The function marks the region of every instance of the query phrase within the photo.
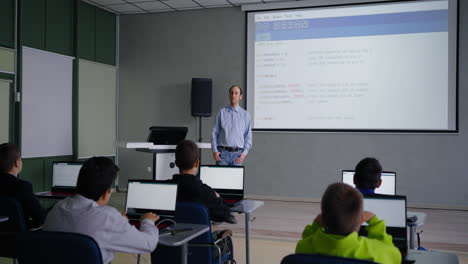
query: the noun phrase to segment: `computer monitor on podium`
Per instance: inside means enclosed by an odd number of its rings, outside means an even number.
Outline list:
[[[188,132],[188,127],[171,127],[157,126],[153,126],[149,128],[150,132],[147,141],[152,143],[156,145],[177,145],[180,141],[184,140]]]

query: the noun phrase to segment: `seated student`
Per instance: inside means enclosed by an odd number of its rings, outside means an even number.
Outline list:
[[[46,214],[46,212],[34,195],[31,183],[17,178],[22,169],[22,161],[19,149],[16,145],[8,143],[0,144],[0,196],[16,198],[22,206],[27,227],[32,228],[37,227],[43,224]]]
[[[193,141],[185,140],[177,144],[175,156],[176,160],[175,162],[181,174],[172,175],[174,176],[170,182],[174,182],[178,184],[178,188],[177,201],[182,202],[198,202],[206,205],[210,213],[210,216],[213,221],[220,222],[236,223],[235,219],[231,214],[230,208],[226,205],[217,192],[215,192],[212,188],[205,184],[197,177],[196,177],[200,163],[199,156],[199,148]]]
[[[154,224],[160,217],[153,213],[146,213],[141,218],[140,231],[133,226],[129,224],[127,217],[121,214],[114,208],[106,205],[111,195],[111,188],[116,176],[118,168],[110,159],[103,157],[93,157],[84,163],[79,173],[77,184],[77,194],[67,198],[57,203],[47,216],[44,226],[44,230],[49,231],[55,231],[79,233],[87,235],[95,239],[101,251],[103,262],[107,264],[111,262],[116,251],[120,252],[135,253],[150,253],[155,249],[159,238],[159,232],[157,228]]]
[[[382,183],[381,177],[382,173],[382,167],[379,161],[374,158],[368,157],[363,159],[356,165],[355,172],[353,180],[356,187],[361,193],[366,194],[375,194],[375,189],[380,187]]]
[[[397,264],[401,263],[401,254],[398,249],[393,245],[391,236],[386,233],[386,227],[384,221],[379,219],[372,213],[363,211],[363,201],[362,194],[358,192],[355,188],[343,183],[334,183],[327,188],[322,198],[321,205],[321,214],[316,217],[312,225],[307,225],[303,231],[302,238],[298,243],[296,247],[296,253],[300,253],[319,254],[367,260],[383,264]],[[358,235],[359,228],[363,222],[367,222],[368,237],[363,237]]]
[[[199,148],[193,141],[187,140],[182,140],[177,146],[175,156],[176,160],[175,162],[179,169],[180,174],[173,175],[173,179],[168,181],[177,183],[178,187],[177,200],[179,202],[196,202],[204,204],[208,209],[210,214],[211,220],[218,222],[236,223],[235,219],[231,214],[230,209],[213,189],[204,183],[196,176],[200,162],[199,157]],[[222,230],[213,232],[212,236],[214,241],[227,236],[232,236],[232,230]],[[228,252],[232,247],[232,242],[229,237],[220,245],[222,254]],[[220,253],[213,249],[213,254],[215,257]]]

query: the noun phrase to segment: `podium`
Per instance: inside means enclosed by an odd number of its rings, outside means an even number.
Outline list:
[[[179,170],[175,163],[175,155],[176,145],[155,145],[150,142],[127,142],[129,143],[118,144],[122,147],[128,149],[135,149],[136,151],[150,153],[152,154],[152,174],[153,180],[164,180],[171,179],[173,174],[178,174]],[[211,143],[196,143],[200,149],[211,149]]]

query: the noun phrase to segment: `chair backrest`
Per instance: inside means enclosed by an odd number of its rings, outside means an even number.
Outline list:
[[[27,230],[22,207],[20,203],[14,198],[8,197],[0,197],[0,216],[4,216],[8,217],[8,220],[4,222],[0,222],[0,232],[23,232]]]
[[[176,204],[176,223],[187,223],[208,225],[210,228],[209,232],[207,232],[190,241],[189,244],[209,244],[213,243],[211,235],[210,218],[208,210],[203,204],[186,202],[181,202]],[[172,247],[166,247],[159,244],[155,251],[151,255],[152,263],[169,263],[173,261],[175,256],[182,254],[180,248]],[[211,247],[188,247],[188,263],[211,263],[213,258],[212,249]]]
[[[333,256],[329,256],[317,254],[292,254],[283,258],[280,264],[376,264],[375,262],[364,260],[348,258],[339,257]]]
[[[85,235],[73,233],[57,232],[40,231],[38,232],[26,232],[18,233],[16,239],[17,257],[20,264],[44,263],[53,264],[60,264],[64,263],[71,264],[102,264],[102,257],[99,247],[94,239]]]

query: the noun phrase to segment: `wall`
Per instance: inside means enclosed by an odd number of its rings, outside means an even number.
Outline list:
[[[15,0],[5,0],[0,3],[0,46],[15,49],[15,30],[18,37],[18,46],[25,46],[89,60],[110,65],[115,65],[116,35],[116,15],[90,5],[79,0],[18,0],[19,15],[18,20],[19,28],[15,28]],[[76,159],[76,154],[72,156],[28,158],[23,160],[23,170],[19,177],[30,181],[33,185],[34,191],[50,190],[52,161],[68,161]],[[9,122],[10,134],[10,141],[21,145],[21,136],[20,117],[20,103],[12,103],[14,98],[10,98],[11,110],[10,120],[0,120],[0,122]],[[14,54],[14,60],[19,63],[18,80],[21,80],[21,49]],[[15,80],[16,75],[5,73],[0,70],[0,79]],[[78,83],[74,82],[75,92],[74,106],[75,114],[79,106],[77,99]],[[77,137],[77,113],[73,116],[74,128],[74,142]],[[5,60],[6,56],[0,56],[0,67],[10,62]],[[76,68],[77,63],[74,70],[75,78],[79,74]],[[16,85],[21,92],[21,81]],[[77,153],[77,146],[75,141],[74,152]]]
[[[465,166],[468,155],[468,122],[465,116],[468,112],[467,92],[465,88],[468,84],[468,54],[465,50],[468,46],[468,15],[468,3],[460,0],[459,73],[459,134],[381,134],[359,133],[254,133],[253,148],[246,160],[246,194],[256,196],[271,196],[294,197],[307,200],[320,198],[326,186],[332,182],[341,181],[341,169],[353,169],[356,163],[365,156],[374,156],[380,159],[385,169],[397,171],[397,187],[398,193],[407,195],[409,203],[468,208],[468,177]],[[190,81],[192,77],[210,77],[214,80],[213,105],[215,111],[228,103],[227,88],[234,83],[245,85],[245,15],[238,8],[224,8],[165,13],[122,16],[120,26],[120,58],[119,139],[125,141],[145,141],[150,125],[166,125],[189,126],[189,139],[197,139],[197,121],[190,116]],[[120,185],[125,187],[127,178],[151,178],[145,168],[151,165],[150,155],[120,148],[118,160],[121,168]],[[213,117],[203,120],[203,137],[209,141]],[[213,163],[210,151],[203,151],[203,163]]]

